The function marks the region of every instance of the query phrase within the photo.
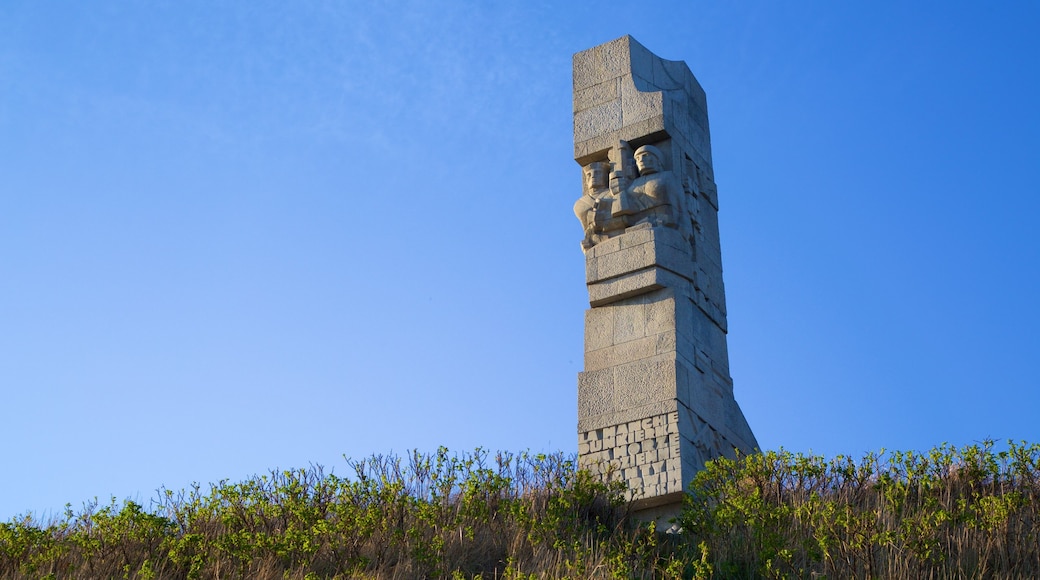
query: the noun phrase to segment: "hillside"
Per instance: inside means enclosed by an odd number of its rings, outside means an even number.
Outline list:
[[[826,458],[780,451],[715,461],[695,479],[676,533],[666,534],[629,520],[621,486],[602,484],[577,469],[569,456],[473,452],[376,456],[348,462],[348,476],[340,477],[315,466],[176,491],[162,490],[147,508],[131,501],[87,505],[46,523],[27,515],[0,525],[0,578],[673,578],[844,577],[1025,578],[1040,575],[1040,445],[1010,442],[999,450],[992,441],[959,449],[944,444],[927,453],[897,452],[870,454],[857,461],[847,457]]]

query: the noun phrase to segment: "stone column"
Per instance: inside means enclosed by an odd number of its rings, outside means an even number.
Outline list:
[[[628,36],[573,55],[575,160],[584,168],[584,190],[574,209],[583,229],[590,308],[585,313],[585,366],[578,378],[579,466],[608,479],[627,481],[639,518],[664,519],[676,513],[693,474],[710,458],[758,449],[754,436],[734,398],[728,365],[726,312],[717,217],[718,203],[712,167],[705,93],[684,62],[662,60]]]

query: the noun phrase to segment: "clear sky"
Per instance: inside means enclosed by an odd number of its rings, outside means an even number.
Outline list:
[[[570,208],[581,192],[580,168],[572,159],[571,55],[628,33],[662,58],[686,61],[708,94],[729,315],[731,366],[737,399],[763,448],[855,455],[880,448],[925,450],[945,441],[961,446],[988,438],[1040,441],[1040,4],[1033,2],[443,2],[76,2],[4,0],[0,10],[0,521],[22,513],[53,514],[97,496],[148,502],[161,485],[174,489],[314,463],[346,475],[344,457],[433,448],[576,451],[576,376],[582,367],[585,291],[580,227]]]

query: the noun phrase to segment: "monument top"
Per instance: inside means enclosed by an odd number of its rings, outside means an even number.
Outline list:
[[[617,145],[619,139],[630,142],[633,147],[667,138],[677,139],[699,158],[693,160],[710,172],[711,158],[706,99],[705,93],[685,62],[665,60],[653,54],[631,36],[625,36],[575,54],[573,60],[574,134],[574,159],[583,165],[603,157],[604,152]]]

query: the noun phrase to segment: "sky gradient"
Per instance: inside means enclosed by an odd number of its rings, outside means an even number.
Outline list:
[[[576,451],[576,376],[582,367],[585,291],[580,227],[570,208],[581,192],[581,170],[572,158],[571,54],[629,33],[663,59],[684,60],[707,92],[727,294],[730,360],[736,397],[762,447],[834,455],[1006,439],[1040,441],[1040,232],[1040,39],[1040,4],[750,2],[560,3],[338,2],[10,2],[0,6],[0,521],[29,511],[47,516],[97,497],[148,501],[162,485],[173,489],[317,463],[345,476],[344,455],[355,457],[412,449]]]

